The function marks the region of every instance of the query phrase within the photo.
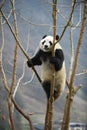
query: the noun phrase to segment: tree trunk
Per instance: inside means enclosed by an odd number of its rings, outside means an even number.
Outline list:
[[[73,99],[75,97],[70,96],[73,94],[69,93],[68,92],[66,99],[65,107],[63,120],[61,130],[69,130],[69,125],[71,113],[72,109]]]
[[[53,112],[54,98],[54,91],[55,77],[55,69],[54,71],[53,78],[51,82],[51,86],[50,95],[49,101],[47,98],[47,107],[45,121],[45,126],[44,130],[52,130],[53,128],[53,120],[52,122],[53,118]],[[52,14],[53,20],[53,41],[55,47],[56,33],[56,24],[57,10],[57,0],[53,0],[53,10]],[[53,49],[52,53],[54,56],[54,46]]]

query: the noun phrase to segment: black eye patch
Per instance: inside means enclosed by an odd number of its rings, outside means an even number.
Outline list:
[[[43,46],[46,41],[43,41],[42,44]]]
[[[49,41],[50,45],[52,45],[52,43],[53,42]]]

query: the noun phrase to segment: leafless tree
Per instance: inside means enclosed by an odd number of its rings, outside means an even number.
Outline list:
[[[0,12],[0,23],[2,35],[2,44],[0,50],[0,69],[2,73],[2,75],[4,86],[8,93],[7,101],[8,103],[9,117],[10,121],[10,125],[12,130],[16,130],[13,117],[14,107],[15,105],[15,107],[21,114],[22,115],[28,120],[31,130],[32,130],[34,129],[30,118],[28,114],[27,116],[19,107],[15,101],[13,97],[13,93],[15,95],[14,93],[16,80],[16,70],[17,62],[17,58],[18,46],[17,41],[16,39],[16,44],[14,52],[14,60],[13,73],[11,86],[9,89],[7,82],[6,76],[3,68],[2,61],[2,54],[4,46],[4,34],[2,20],[2,16]],[[14,0],[11,0],[12,8],[13,12],[14,24],[14,30],[15,28],[14,34],[17,39],[18,39],[18,32],[17,23],[15,9]],[[4,2],[4,0],[2,3],[3,6]],[[1,11],[1,7],[0,9]]]
[[[14,0],[10,0],[12,6],[12,10],[10,12],[8,17],[6,17],[2,10],[5,1],[3,0],[0,6],[0,26],[2,34],[2,44],[0,50],[0,69],[2,73],[2,77],[4,85],[4,86],[8,94],[8,98],[7,98],[9,114],[10,124],[12,130],[16,130],[14,120],[14,107],[16,108],[21,115],[25,117],[25,119],[29,122],[30,128],[32,130],[34,130],[34,128],[31,120],[29,115],[25,114],[21,108],[19,107],[14,98],[15,98],[16,93],[19,86],[19,84],[24,75],[24,66],[22,75],[19,79],[17,83],[16,82],[16,76],[17,76],[16,72],[17,68],[17,64],[18,48],[20,48],[24,55],[27,60],[30,60],[30,58],[26,51],[23,47],[18,37],[18,31],[16,15],[17,14],[15,8]],[[72,108],[74,97],[79,89],[81,88],[81,85],[74,87],[74,81],[76,73],[76,70],[78,66],[79,55],[83,37],[84,33],[84,29],[86,25],[87,9],[87,0],[85,0],[83,1],[84,5],[84,9],[82,23],[80,32],[79,36],[78,45],[77,47],[75,59],[74,58],[73,46],[72,37],[72,26],[74,30],[74,28],[79,25],[79,21],[75,27],[73,25],[73,15],[75,7],[76,1],[77,0],[72,0],[72,6],[69,18],[67,21],[65,26],[62,32],[58,41],[60,41],[62,38],[67,28],[67,27],[71,27],[70,32],[71,50],[72,51],[70,65],[69,75],[67,79],[66,84],[68,88],[68,92],[66,98],[65,106],[64,111],[64,115],[63,119],[62,126],[61,130],[69,130],[69,125],[71,116]],[[14,62],[13,66],[12,79],[11,85],[9,88],[8,85],[7,80],[3,66],[2,57],[4,45],[4,34],[2,21],[2,17],[3,17],[9,28],[15,39],[16,43],[14,51]],[[51,95],[49,100],[47,100],[47,107],[45,121],[45,125],[44,130],[52,130],[53,128],[53,115],[54,97],[53,97],[55,78],[55,73],[51,84]],[[57,8],[57,4],[58,4],[57,0],[53,0],[51,4],[53,8],[52,14],[53,22],[53,33],[54,41],[53,39],[54,45],[54,47],[56,43],[55,42],[56,33],[57,25],[56,26],[57,19],[56,21],[57,16],[57,12],[58,12]],[[14,24],[14,30],[8,20],[10,16],[11,12],[13,14]],[[37,77],[38,81],[41,83],[42,83],[41,79],[38,73],[34,67],[32,63],[32,69]],[[32,21],[26,21],[33,25],[38,26],[37,24],[30,22]],[[65,19],[65,18],[61,13],[59,10],[60,15]],[[39,26],[50,26],[46,24],[42,25]],[[73,65],[74,62],[74,67]],[[85,72],[87,72],[86,70]],[[25,66],[25,63],[24,64]],[[83,73],[84,75],[84,72]]]

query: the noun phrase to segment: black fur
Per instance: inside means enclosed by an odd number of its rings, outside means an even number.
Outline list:
[[[56,40],[59,40],[59,35],[56,35]],[[43,39],[48,36],[46,35],[45,35],[41,38]]]
[[[42,63],[40,59],[40,53],[41,55],[40,51],[40,49],[32,59],[31,57],[31,61],[27,61],[27,65],[30,67],[31,67],[33,63],[33,65],[41,65]],[[32,64],[31,64],[31,63],[32,63]]]
[[[28,66],[31,67],[33,63],[33,65],[41,65],[43,60],[45,62],[46,62],[48,58],[49,60],[49,62],[54,65],[56,71],[59,71],[62,67],[62,66],[64,59],[64,55],[62,50],[60,49],[56,49],[55,54],[55,56],[52,56],[52,52],[51,51],[49,52],[44,52],[44,51],[40,49],[37,53],[32,59],[31,57],[31,61],[27,61]],[[31,63],[32,61],[32,64]]]
[[[56,39],[58,42],[59,38],[59,35],[56,35]]]
[[[51,82],[49,81],[44,81],[42,84],[44,90],[46,94],[48,99],[50,98],[50,94],[51,86]],[[54,95],[54,99],[56,99],[58,96],[58,91],[56,90],[54,90],[54,94],[52,95]]]
[[[46,93],[48,100],[50,97],[50,93],[51,85],[50,81],[44,81],[42,84],[43,88]]]
[[[56,49],[55,54],[55,56],[52,56],[50,59],[50,63],[54,65],[56,71],[59,71],[62,67],[62,66],[64,59],[64,55],[62,50],[60,49]]]
[[[43,39],[48,36],[46,35],[45,35],[41,38]]]
[[[45,62],[46,62],[48,58],[49,60],[52,55],[52,54],[51,50],[50,52],[44,52],[44,51],[40,49],[37,53],[32,59],[31,57],[31,61],[27,61],[27,65],[30,67],[31,67],[33,63],[33,65],[41,65],[43,60]],[[32,64],[30,63],[32,62]]]

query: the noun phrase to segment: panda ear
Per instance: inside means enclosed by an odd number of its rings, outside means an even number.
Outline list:
[[[46,35],[45,35],[41,38],[43,39],[48,36]]]
[[[56,40],[59,40],[59,35],[56,35]]]

